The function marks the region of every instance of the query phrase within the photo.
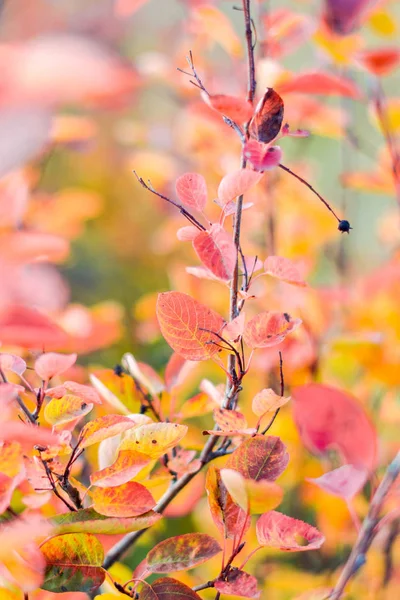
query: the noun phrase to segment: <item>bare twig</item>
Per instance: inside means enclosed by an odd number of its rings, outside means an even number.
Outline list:
[[[252,21],[250,11],[250,0],[243,0],[243,8],[245,23],[245,31],[247,47],[248,63],[248,95],[247,97],[249,102],[253,103],[256,89],[255,68],[254,52],[253,31],[254,24]]]
[[[364,520],[358,535],[357,540],[334,589],[329,597],[329,600],[339,600],[341,597],[348,582],[365,562],[367,553],[376,534],[376,527],[379,522],[380,513],[384,502],[393,485],[400,473],[400,451],[388,467],[385,474],[372,499],[367,516]]]
[[[280,396],[283,397],[284,395],[285,383],[284,385],[283,363],[283,359],[281,351],[279,351],[279,360],[280,382]],[[268,432],[268,431],[272,426],[275,420],[279,413],[280,409],[280,407],[276,409],[276,410],[268,425],[266,427],[262,432],[262,436],[263,435]]]
[[[32,424],[37,425],[36,420],[34,416],[29,410],[22,399],[18,394],[16,398],[18,404],[25,415]],[[0,376],[4,383],[7,383],[8,381],[2,369],[0,369]]]

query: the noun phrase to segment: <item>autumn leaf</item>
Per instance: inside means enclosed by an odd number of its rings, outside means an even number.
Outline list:
[[[155,546],[147,555],[147,567],[150,572],[155,573],[166,573],[188,569],[207,561],[220,552],[221,548],[216,540],[207,534],[197,533],[190,533],[177,536],[164,540]]]
[[[181,203],[190,208],[195,209],[202,213],[207,203],[207,188],[205,179],[202,175],[195,173],[186,173],[179,177],[176,182],[176,192]]]
[[[125,416],[108,414],[97,418],[87,423],[82,429],[79,436],[79,444],[81,448],[85,448],[133,428],[138,426],[136,422],[130,418]]]
[[[117,458],[113,464],[98,471],[93,472],[90,476],[91,485],[108,488],[106,487],[118,486],[126,483],[138,474],[151,460],[149,456],[142,454],[131,449],[119,448]]]
[[[216,312],[197,301],[186,294],[178,292],[159,293],[156,310],[161,332],[167,342],[176,353],[188,360],[204,360],[210,358],[218,351],[218,347],[212,342],[214,338],[212,332],[218,333],[224,325],[224,320]]]
[[[350,34],[355,28],[359,26],[362,19],[370,6],[377,2],[374,0],[361,0],[344,1],[332,0],[325,0],[325,6],[324,17],[328,26],[337,34],[346,35]]]
[[[151,423],[138,426],[136,428],[126,432],[124,439],[120,447],[120,450],[131,448],[140,453],[154,459],[158,458],[164,454],[170,449],[174,447],[181,441],[188,431],[188,426],[176,423]]]
[[[324,474],[317,478],[307,478],[308,481],[316,485],[327,492],[340,497],[348,501],[352,499],[357,493],[359,493],[365,484],[368,476],[368,471],[364,468],[358,468],[352,465],[344,465],[340,467]]]
[[[243,336],[245,342],[249,347],[254,348],[270,347],[281,343],[287,335],[298,328],[302,322],[300,319],[293,319],[286,313],[282,313],[266,311],[258,314],[249,321],[245,328]]]
[[[257,539],[261,546],[265,546],[277,548],[283,551],[291,552],[313,550],[320,548],[325,540],[324,536],[314,527],[307,524],[302,521],[292,518],[276,511],[269,511],[261,516],[258,520],[256,526]]]
[[[201,600],[201,597],[189,587],[182,583],[174,579],[165,577],[155,580],[151,585],[145,584],[139,594],[139,600]]]
[[[223,436],[246,435],[253,435],[257,432],[255,428],[248,428],[246,419],[240,412],[233,410],[229,410],[218,407],[213,410],[215,423],[219,426],[219,430],[209,430],[203,431],[203,435],[207,433],[211,435]]]
[[[258,583],[256,578],[248,573],[236,568],[229,570],[227,577],[222,580],[217,580],[214,584],[215,589],[222,594],[226,595],[230,595],[248,598],[259,598],[261,593],[258,587]]]
[[[396,68],[397,68],[400,62],[400,49],[395,47],[388,47],[386,48],[379,48],[361,51],[357,53],[356,59],[371,73],[377,76],[386,76]]]
[[[206,479],[206,489],[210,511],[214,522],[224,538],[233,538],[241,532],[246,532],[250,526],[250,519],[246,514],[233,500],[221,478],[220,471],[211,465],[208,469]]]
[[[224,204],[244,194],[260,181],[263,175],[250,169],[240,169],[232,172],[224,176],[219,185],[218,190],[218,198]]]
[[[280,164],[283,154],[280,146],[270,146],[253,139],[246,141],[244,148],[244,156],[251,165],[255,171],[262,173],[270,170],[276,167]]]
[[[290,259],[284,257],[274,256],[269,256],[264,263],[264,270],[266,274],[290,284],[303,287],[308,285],[303,281],[297,268]]]
[[[249,125],[249,133],[252,138],[259,142],[266,144],[270,142],[279,134],[283,120],[284,110],[283,100],[277,92],[271,88],[267,88],[266,92],[257,105],[253,116]]]
[[[91,593],[97,590],[104,581],[106,573],[102,567],[104,556],[102,545],[93,534],[86,533],[72,533],[54,537],[42,544],[40,549],[46,560],[45,580],[41,588],[50,591],[80,591]]]
[[[199,233],[199,229],[197,227],[189,225],[190,226],[185,226],[178,229],[177,232],[177,237],[179,241],[192,241],[196,238]]]
[[[259,392],[254,397],[252,401],[252,409],[255,414],[260,417],[266,413],[275,411],[285,405],[290,399],[290,397],[285,397],[277,395],[271,388],[267,389],[264,389]]]
[[[16,441],[20,443],[23,448],[30,449],[36,445],[45,446],[56,446],[60,444],[60,436],[45,428],[27,424],[17,421],[12,422],[0,423],[0,441],[6,442],[9,441]]]
[[[218,278],[225,281],[229,281],[233,276],[236,263],[237,252],[232,238],[224,228],[218,224],[213,224],[209,230],[200,232],[193,241],[193,246],[199,258],[205,266]]]
[[[279,93],[284,94],[294,93],[319,94],[329,96],[339,96],[351,98],[359,101],[362,97],[361,91],[353,81],[342,76],[330,73],[319,71],[312,71],[299,74],[292,77],[286,82],[279,85]]]
[[[52,425],[55,426],[63,425],[76,420],[78,418],[82,417],[90,412],[93,408],[93,404],[83,401],[80,397],[72,395],[67,395],[59,399],[52,399],[46,406],[43,413],[45,420]]]
[[[79,397],[89,403],[97,404],[101,404],[102,402],[99,395],[95,389],[89,385],[85,385],[81,384],[71,381],[65,381],[63,384],[55,387],[46,389],[46,396],[57,398],[61,398],[68,394],[72,394]]]
[[[271,436],[258,435],[246,440],[229,456],[226,464],[226,468],[233,469],[242,474],[245,479],[252,479],[256,481],[262,480],[273,481],[279,477],[286,468],[289,458],[286,448],[279,437]]]
[[[26,369],[26,363],[23,359],[18,356],[12,354],[2,353],[0,355],[0,369],[4,372],[10,371],[18,375],[22,375]]]
[[[109,488],[96,488],[92,491],[91,495],[93,502],[93,508],[100,514],[110,517],[129,517],[141,515],[152,509],[156,504],[154,499],[145,486],[135,482],[128,482],[122,485]]]
[[[0,311],[0,339],[3,344],[7,344],[25,348],[42,348],[44,344],[47,347],[59,347],[66,343],[67,338],[67,334],[56,324],[47,317],[36,310],[26,307],[14,305]]]
[[[109,517],[99,514],[92,508],[86,508],[52,517],[51,522],[57,534],[74,533],[82,533],[103,534],[110,535],[123,534],[144,529],[151,526],[163,517],[161,514],[150,511],[139,516],[127,517]]]
[[[205,103],[214,110],[229,118],[236,123],[239,124],[245,123],[249,121],[253,113],[253,107],[248,101],[240,97],[222,94],[214,94],[214,95],[202,93],[202,97]]]
[[[344,391],[320,384],[310,384],[293,389],[293,404],[294,418],[302,440],[307,449],[315,453],[324,453],[330,448],[335,448],[339,450],[346,463],[369,470],[375,468],[377,456],[377,435],[374,427],[361,405],[350,395]]]
[[[222,469],[220,472],[221,478],[224,484],[235,503],[244,511],[252,515],[264,513],[265,511],[274,509],[281,503],[283,496],[283,491],[281,487],[272,481],[262,480],[245,479],[239,472],[232,469]]]
[[[47,381],[63,373],[75,364],[77,358],[77,354],[66,355],[55,353],[44,353],[35,361],[35,370],[37,374],[43,381]]]

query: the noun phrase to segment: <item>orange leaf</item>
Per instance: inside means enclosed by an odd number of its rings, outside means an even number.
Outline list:
[[[257,435],[245,441],[228,457],[226,465],[227,469],[233,469],[242,474],[245,479],[274,481],[279,477],[286,468],[289,458],[286,448],[279,437],[271,436]]]
[[[243,337],[246,344],[252,348],[270,347],[281,343],[287,335],[299,327],[302,322],[300,319],[293,319],[286,313],[282,313],[266,311],[255,316],[247,323]]]
[[[118,486],[128,482],[140,472],[140,470],[150,462],[150,458],[147,456],[131,450],[124,449],[119,451],[116,461],[110,466],[95,472],[91,474],[90,478],[91,484],[101,487],[106,487]]]
[[[93,508],[99,513],[111,517],[124,517],[137,516],[147,512],[155,506],[155,500],[145,486],[135,482],[128,482],[122,485],[109,488],[97,488],[92,492]]]
[[[221,548],[217,541],[209,535],[201,533],[190,533],[169,538],[157,544],[147,555],[147,568],[152,573],[167,573],[191,568],[207,561],[220,552]]]
[[[193,241],[193,246],[198,256],[204,265],[217,277],[228,282],[233,276],[236,263],[236,249],[231,236],[220,224],[213,224],[210,230],[199,233]]]
[[[2,236],[2,244],[4,244],[2,251],[2,256],[10,262],[19,263],[42,262],[59,262],[63,260],[68,256],[69,250],[69,242],[61,236],[46,233],[30,231],[17,231]]]
[[[375,428],[362,407],[352,396],[341,390],[321,384],[310,384],[296,388],[293,392],[293,401],[294,418],[304,444],[311,452],[324,453],[330,448],[338,448],[347,463],[370,470],[376,466],[377,438]]]
[[[200,212],[204,210],[207,200],[207,188],[205,179],[202,175],[195,173],[186,173],[179,177],[176,182],[176,192],[181,203]]]
[[[253,106],[246,100],[239,97],[221,94],[209,95],[202,92],[202,98],[206,104],[216,111],[226,116],[236,123],[240,124],[248,122],[253,113]]]
[[[352,80],[331,73],[323,72],[307,72],[294,76],[288,81],[283,83],[278,87],[281,94],[295,93],[318,94],[330,96],[340,96],[347,97],[358,100],[362,99],[362,94],[360,90]]]
[[[383,76],[389,74],[393,69],[397,68],[400,62],[400,48],[381,48],[379,49],[365,50],[358,53],[356,57],[361,64],[370,72],[378,76]]]
[[[66,355],[55,353],[44,353],[35,361],[35,370],[37,374],[43,381],[47,381],[59,375],[67,370],[75,364],[77,358],[77,354]]]
[[[226,203],[244,194],[262,179],[262,174],[256,172],[250,169],[240,169],[224,176],[219,185],[218,190],[218,197],[221,202]]]
[[[271,276],[290,284],[305,287],[307,285],[302,279],[298,270],[291,260],[284,257],[276,256],[269,256],[264,263],[264,267],[265,273]]]
[[[271,511],[262,515],[257,521],[256,530],[258,542],[263,546],[278,548],[283,551],[291,552],[312,550],[320,548],[325,540],[324,536],[314,527],[307,524],[302,521],[292,518],[276,511]],[[299,542],[299,538],[304,541],[304,546]]]
[[[265,143],[269,143],[279,134],[283,120],[284,110],[284,104],[282,99],[278,93],[271,88],[267,88],[266,92],[259,102],[255,110],[254,115],[249,124],[249,132],[250,136],[259,142]]]
[[[269,412],[275,411],[285,405],[290,399],[290,397],[283,397],[276,394],[271,388],[262,390],[253,398],[252,405],[252,409],[255,414],[260,417],[266,413]]]
[[[213,332],[219,332],[224,324],[223,318],[213,310],[200,303],[188,295],[180,292],[167,292],[158,295],[156,311],[162,335],[175,352],[188,360],[204,360],[210,358],[218,351],[218,347],[213,343]]]

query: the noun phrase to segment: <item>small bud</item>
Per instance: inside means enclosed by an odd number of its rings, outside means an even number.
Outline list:
[[[341,220],[339,223],[338,228],[339,231],[343,233],[345,233],[343,232],[349,233],[350,229],[352,229],[352,227],[350,225],[349,221],[345,220]]]

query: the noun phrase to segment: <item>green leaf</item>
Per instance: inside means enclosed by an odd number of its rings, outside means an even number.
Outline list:
[[[76,533],[111,534],[123,534],[143,529],[152,525],[162,518],[160,514],[150,511],[139,516],[135,517],[125,517],[121,518],[104,516],[98,513],[92,508],[87,508],[78,511],[55,516],[51,521],[54,525],[58,534],[65,533]]]
[[[208,560],[220,552],[221,548],[217,541],[209,535],[200,533],[191,533],[177,536],[164,540],[155,546],[147,555],[147,566],[149,571],[155,573],[167,573],[191,568]]]
[[[45,580],[41,587],[46,590],[54,592],[78,591],[90,593],[96,591],[104,581],[106,572],[102,567],[104,556],[103,547],[94,535],[86,533],[73,533],[54,537],[44,543],[40,548],[46,560]]]
[[[194,591],[183,583],[171,578],[164,577],[156,580],[151,585],[147,584],[143,585],[139,595],[139,600],[201,600],[200,596]]]

